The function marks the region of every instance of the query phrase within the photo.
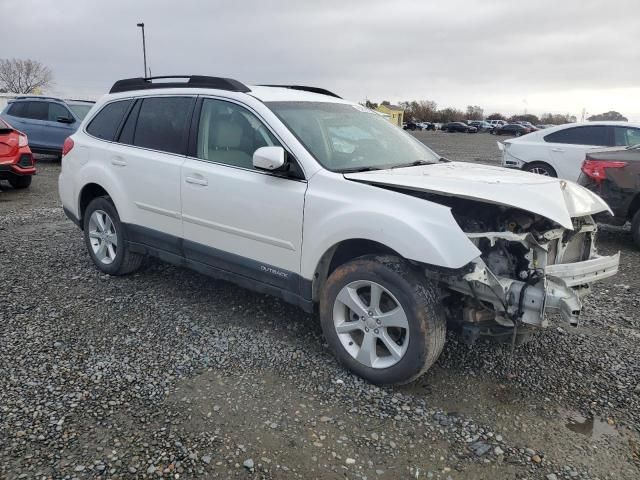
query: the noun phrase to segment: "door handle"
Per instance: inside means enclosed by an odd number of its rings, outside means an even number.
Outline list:
[[[115,166],[125,166],[128,164],[123,159],[119,157],[116,157],[111,159],[111,164]]]
[[[185,182],[191,184],[202,186],[207,186],[208,182],[206,178],[200,176],[196,177],[187,176],[186,178],[185,176]]]
[[[552,148],[552,152],[558,152],[560,153],[565,151],[564,149],[558,148]]]

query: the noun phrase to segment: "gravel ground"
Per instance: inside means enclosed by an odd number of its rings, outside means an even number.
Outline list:
[[[4,182],[0,189],[0,260],[0,416],[0,478],[206,478],[513,479],[636,479],[640,474],[640,276],[640,255],[626,234],[606,231],[599,238],[602,252],[623,251],[621,274],[596,286],[578,328],[557,323],[517,350],[510,371],[508,347],[484,344],[468,347],[450,336],[438,365],[415,383],[399,388],[375,388],[338,367],[328,352],[316,318],[278,300],[150,260],[135,276],[116,278],[100,274],[91,264],[78,229],[64,217],[57,196],[58,163],[44,159],[39,164],[39,174],[28,191],[14,191]],[[418,132],[416,136],[450,159],[495,162],[498,153],[493,136]]]

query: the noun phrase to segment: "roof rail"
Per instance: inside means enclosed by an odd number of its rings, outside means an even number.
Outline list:
[[[285,88],[309,92],[324,95],[330,96],[341,99],[342,97],[326,89],[317,87],[297,85],[284,85],[266,84],[260,86]]]
[[[249,92],[251,91],[247,86],[236,80],[232,79],[219,77],[200,76],[194,75],[192,76],[179,75],[173,76],[142,77],[117,80],[112,87],[109,93],[116,93],[137,90],[168,88],[207,88],[239,92]],[[159,79],[189,79],[185,82],[164,82],[154,83],[151,81]]]
[[[64,101],[75,102],[96,103],[94,100],[76,99],[64,99]]]
[[[48,96],[32,95],[21,95],[13,98],[14,100],[31,99],[53,100],[60,101],[64,101],[60,98]]]

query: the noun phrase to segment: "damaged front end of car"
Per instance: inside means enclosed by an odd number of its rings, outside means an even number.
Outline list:
[[[466,235],[482,253],[461,270],[453,272],[427,270],[427,275],[442,283],[448,293],[445,303],[451,320],[461,329],[464,339],[471,343],[481,336],[509,337],[519,328],[521,333],[529,331],[534,327],[548,326],[546,312],[558,312],[570,325],[577,325],[582,306],[583,297],[589,293],[591,283],[615,275],[618,269],[619,255],[599,256],[595,244],[597,226],[591,216],[573,218],[573,229],[564,228],[541,216],[516,209],[483,204],[481,208],[473,202],[452,200],[452,213]]]

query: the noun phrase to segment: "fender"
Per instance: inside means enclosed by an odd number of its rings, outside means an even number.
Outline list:
[[[80,170],[76,183],[81,186],[78,190],[76,196],[76,201],[78,216],[80,213],[80,205],[81,193],[85,186],[92,183],[97,184],[107,191],[111,199],[115,206],[121,221],[124,223],[130,223],[132,218],[131,203],[126,200],[128,197],[121,187],[121,182],[116,178],[114,173],[107,168],[102,163],[94,162],[89,162]]]
[[[365,239],[381,243],[401,254],[404,258],[431,265],[455,269],[466,265],[481,253],[459,227],[448,207],[409,195],[362,183],[347,180],[340,174],[322,171],[310,178],[305,203],[301,273],[304,278],[311,279],[324,253],[341,241],[353,239]]]

